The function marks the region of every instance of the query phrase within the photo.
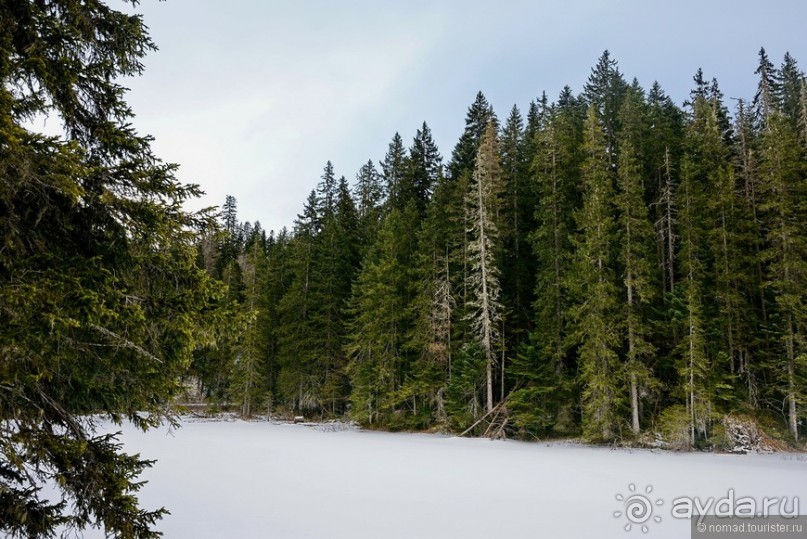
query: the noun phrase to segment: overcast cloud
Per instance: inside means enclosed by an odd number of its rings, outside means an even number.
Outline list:
[[[679,103],[687,96],[695,69],[702,67],[707,77],[716,77],[727,97],[751,97],[754,93],[757,52],[763,45],[777,65],[788,50],[807,67],[807,42],[804,38],[807,2],[782,0],[769,2],[719,1],[654,2],[649,0],[540,2],[422,1],[397,2],[301,0],[295,1],[145,0],[134,10],[142,14],[160,50],[147,56],[145,75],[127,82],[138,131],[156,136],[155,149],[164,160],[179,163],[181,180],[200,184],[207,194],[197,206],[220,205],[227,193],[237,196],[241,220],[260,221],[267,230],[291,225],[308,192],[316,185],[326,160],[332,160],[338,173],[352,181],[361,163],[381,160],[391,137],[398,130],[408,145],[418,125],[427,120],[446,161],[463,128],[465,112],[478,90],[482,90],[502,119],[516,103],[523,111],[544,89],[553,100],[566,83],[577,93],[603,50],[609,49],[626,77],[636,77],[646,89],[655,79]]]

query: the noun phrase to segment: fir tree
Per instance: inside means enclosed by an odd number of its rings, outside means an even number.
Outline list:
[[[749,298],[749,307],[754,306],[753,319],[749,321],[751,327],[742,329],[758,343],[762,341],[759,323],[765,323],[768,316],[768,301],[764,287],[763,263],[760,255],[762,246],[763,235],[761,226],[758,133],[754,130],[752,112],[743,99],[739,100],[735,117],[734,169],[742,196],[742,203],[737,210],[741,217],[739,224],[744,232],[744,246],[741,246],[740,256],[751,261],[744,262],[745,272],[745,279],[748,284],[746,294]],[[752,407],[756,407],[758,394],[756,380],[758,368],[757,362],[752,359],[752,350],[742,350],[737,371],[746,377],[748,400]]]
[[[258,315],[259,326],[263,328],[264,334],[266,358],[264,369],[265,388],[268,399],[267,405],[270,410],[275,403],[278,392],[278,379],[281,369],[281,337],[283,333],[281,311],[280,305],[285,293],[290,289],[293,263],[290,259],[290,245],[291,241],[289,233],[285,227],[277,235],[271,233],[267,242],[267,258],[265,279],[262,284],[263,290],[263,308]]]
[[[753,242],[753,238],[743,234],[742,226],[749,221],[748,216],[741,213],[743,206],[737,196],[737,181],[730,160],[730,148],[724,144],[719,128],[717,115],[714,106],[710,106],[710,115],[705,123],[697,123],[700,132],[698,142],[701,165],[706,169],[705,180],[711,196],[707,199],[706,212],[713,219],[706,224],[709,231],[708,240],[713,267],[714,281],[714,294],[719,314],[716,321],[721,325],[721,333],[724,337],[720,354],[728,359],[730,373],[734,373],[746,347],[743,341],[748,317],[742,292],[749,284],[746,277],[748,260],[741,255],[742,246]]]

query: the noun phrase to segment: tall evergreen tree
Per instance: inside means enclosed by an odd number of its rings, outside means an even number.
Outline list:
[[[336,213],[337,195],[338,184],[331,161],[328,161],[324,167],[322,176],[317,188],[318,213],[323,221],[327,220],[333,217]]]
[[[516,390],[511,398],[515,422],[530,430],[542,430],[549,426],[562,433],[569,433],[574,427],[577,404],[573,390],[576,361],[568,354],[569,298],[566,286],[569,274],[573,247],[570,240],[575,225],[573,215],[579,203],[576,189],[580,176],[582,129],[585,109],[566,86],[560,95],[558,102],[543,114],[544,119],[534,138],[534,155],[531,165],[532,184],[536,195],[535,228],[530,237],[537,267],[535,275],[534,329],[530,337],[530,346],[514,357],[511,369],[515,384],[523,387]]]
[[[791,126],[797,129],[798,125],[801,94],[801,88],[805,78],[804,73],[799,69],[796,61],[789,52],[784,55],[783,62],[779,70],[780,86],[780,94],[779,98],[781,111],[791,124]]]
[[[468,315],[475,340],[484,354],[486,374],[486,411],[490,414],[494,405],[494,368],[497,363],[497,350],[501,333],[498,327],[502,320],[503,308],[500,301],[501,287],[499,280],[500,273],[497,262],[498,238],[497,216],[501,198],[501,167],[495,122],[489,122],[481,141],[470,186],[466,196],[470,237],[468,248],[471,267],[467,277],[471,311]]]
[[[502,262],[502,281],[503,295],[510,311],[507,343],[509,349],[515,349],[524,338],[531,325],[530,315],[533,298],[535,268],[531,250],[527,241],[528,234],[534,228],[533,219],[535,200],[529,175],[529,164],[527,158],[528,144],[526,143],[523,122],[518,108],[514,106],[502,131],[501,142],[502,182],[503,198],[500,210],[500,236],[503,253]]]
[[[730,159],[730,148],[725,144],[719,124],[718,112],[722,105],[711,101],[702,112],[696,107],[693,129],[698,131],[696,142],[699,165],[706,188],[711,193],[706,202],[704,215],[712,217],[705,224],[708,234],[707,241],[713,266],[711,272],[714,276],[713,293],[718,309],[714,321],[720,325],[720,332],[723,337],[719,354],[727,359],[729,372],[734,373],[746,347],[744,334],[749,329],[746,325],[748,317],[742,292],[749,284],[745,273],[754,265],[744,266],[749,262],[741,254],[742,246],[753,242],[753,238],[743,233],[742,227],[749,220],[737,195],[737,181]],[[725,362],[720,368],[726,369]]]
[[[115,435],[97,432],[99,415],[119,425],[124,419],[145,430],[171,418],[167,406],[181,389],[180,377],[186,370],[196,345],[209,345],[221,320],[220,301],[224,291],[196,265],[197,230],[213,225],[210,215],[188,213],[182,204],[200,195],[197,186],[181,184],[175,177],[176,166],[164,163],[152,152],[150,137],[138,135],[130,124],[133,113],[125,101],[121,78],[141,74],[143,57],[155,48],[141,19],[92,0],[84,2],[17,1],[0,3],[0,177],[0,358],[0,535],[16,537],[51,537],[67,529],[80,533],[88,527],[101,528],[106,535],[127,538],[151,538],[161,536],[153,527],[166,511],[142,509],[137,498],[139,474],[153,462],[125,453]],[[48,114],[65,127],[66,137],[45,137],[25,129],[24,120]]]
[[[641,165],[644,157],[642,153],[643,141],[646,132],[643,96],[634,89],[630,89],[620,112],[620,122],[623,128],[618,140],[621,148],[618,164],[617,189],[616,203],[619,211],[619,262],[623,269],[624,294],[623,311],[627,345],[626,369],[630,386],[631,412],[631,428],[635,435],[640,433],[640,414],[639,401],[640,385],[646,388],[651,384],[651,375],[646,361],[655,351],[650,341],[651,326],[647,307],[655,296],[653,254],[653,229],[649,219],[648,208],[644,201],[643,173]]]
[[[334,413],[342,408],[348,391],[347,382],[343,375],[346,359],[343,352],[345,341],[347,316],[346,309],[354,277],[359,265],[358,222],[356,210],[345,179],[341,176],[335,189],[334,198],[334,214],[324,219],[321,233],[315,243],[311,289],[315,301],[311,313],[315,331],[313,343],[313,352],[316,358],[315,374],[321,381],[319,399],[323,407]]]
[[[596,108],[593,104],[589,106],[585,125],[583,147],[584,159],[581,170],[581,179],[583,190],[583,207],[575,214],[579,234],[575,241],[576,251],[568,284],[575,301],[570,313],[574,321],[573,341],[579,346],[581,382],[583,386],[583,432],[589,439],[612,440],[618,426],[618,416],[621,397],[618,379],[618,364],[619,330],[616,317],[618,301],[613,272],[613,256],[616,226],[615,219],[613,181],[605,136]]]
[[[685,397],[690,445],[694,445],[696,440],[696,429],[705,435],[711,413],[712,401],[708,376],[711,366],[707,354],[702,290],[703,270],[704,272],[702,249],[703,240],[702,225],[698,222],[702,215],[697,211],[699,200],[702,196],[702,188],[698,186],[695,173],[689,157],[685,157],[682,167],[682,175],[677,196],[680,206],[680,228],[681,244],[679,256],[681,271],[680,295],[684,308],[682,315],[683,337],[678,346],[678,351],[680,356],[679,373]]]
[[[714,403],[713,386],[713,375],[719,373],[719,367],[714,371],[708,347],[707,326],[708,319],[706,293],[709,246],[708,233],[709,229],[706,222],[707,190],[710,172],[720,158],[710,154],[703,155],[700,150],[704,138],[719,139],[717,113],[708,96],[697,95],[692,103],[691,119],[686,132],[686,149],[681,168],[681,179],[676,196],[679,206],[680,251],[678,255],[681,287],[676,291],[683,308],[677,318],[682,330],[682,336],[678,344],[679,370],[680,381],[685,395],[690,446],[695,444],[697,435],[706,436],[712,417]]]
[[[277,381],[277,391],[280,402],[297,410],[311,411],[320,408],[318,376],[314,371],[316,329],[313,322],[315,299],[313,292],[315,280],[316,249],[321,226],[316,191],[311,191],[301,214],[296,219],[293,232],[294,236],[288,247],[289,255],[289,285],[278,305],[278,362],[280,370]]]
[[[394,208],[402,211],[405,206],[414,196],[413,186],[408,181],[406,173],[408,166],[408,159],[401,136],[396,132],[390,144],[387,152],[381,164],[382,173],[382,177],[384,181],[388,208]]]
[[[397,393],[401,387],[405,353],[404,348],[411,323],[409,307],[413,293],[410,275],[410,259],[413,249],[408,222],[411,218],[393,209],[384,221],[376,242],[365,258],[350,300],[351,319],[345,349],[350,360],[347,369],[352,385],[351,399],[352,405],[351,415],[360,422],[372,424],[389,419],[397,403]],[[410,206],[406,213],[414,214],[414,206]]]
[[[357,173],[353,196],[358,217],[359,240],[364,250],[368,248],[374,240],[381,223],[383,212],[384,191],[380,176],[371,160],[364,164]]]
[[[760,48],[759,55],[759,63],[755,72],[760,78],[758,88],[753,100],[753,106],[756,120],[759,127],[764,127],[767,123],[769,117],[772,112],[779,109],[779,98],[781,91],[778,71],[768,57],[764,48]]]
[[[620,130],[619,113],[628,86],[618,68],[616,60],[612,59],[609,51],[605,50],[592,70],[584,88],[583,97],[587,103],[594,106],[602,123],[609,157],[612,166],[616,166],[617,148],[616,142],[618,130]]]
[[[803,150],[799,146],[796,134],[783,114],[775,110],[769,117],[766,128],[761,137],[761,152],[760,175],[763,201],[761,207],[766,244],[761,256],[767,269],[765,286],[773,295],[779,319],[775,326],[781,341],[775,350],[777,370],[783,375],[779,385],[787,403],[788,428],[795,439],[799,437],[799,404],[805,397],[804,386],[798,382],[804,362],[797,359],[805,356],[805,324],[807,317],[807,303],[804,296],[807,273],[807,183],[805,179]]]
[[[472,173],[478,148],[490,118],[495,118],[491,106],[481,91],[478,92],[474,101],[468,110],[465,121],[465,129],[453,151],[451,161],[448,166],[449,177],[456,181],[463,172]]]
[[[283,335],[281,302],[286,292],[290,289],[293,263],[290,259],[290,245],[291,241],[289,233],[285,227],[277,235],[271,233],[267,242],[267,265],[263,285],[263,309],[258,313],[259,326],[263,328],[266,345],[265,380],[265,386],[268,399],[267,405],[270,409],[276,404],[278,393],[278,380],[281,369],[281,335]]]
[[[433,140],[430,128],[424,121],[421,128],[417,130],[412,145],[409,150],[409,155],[407,177],[407,184],[411,186],[412,194],[420,215],[425,215],[427,204],[431,197],[436,183],[442,172],[442,158],[436,145]]]
[[[754,126],[752,111],[743,100],[739,100],[735,117],[734,171],[737,177],[738,190],[741,194],[741,202],[735,209],[739,217],[737,222],[742,240],[737,253],[744,271],[739,288],[745,288],[745,310],[748,318],[745,327],[739,328],[739,333],[749,345],[747,349],[742,347],[738,350],[737,373],[745,379],[747,401],[752,408],[758,408],[760,401],[760,383],[764,374],[764,359],[769,349],[770,333],[762,329],[767,324],[770,298],[764,286],[765,278],[761,252],[764,241],[761,218],[761,188],[759,172],[759,138]]]
[[[541,131],[537,137],[538,149],[532,167],[538,202],[536,213],[537,228],[533,235],[533,247],[538,263],[538,270],[536,275],[535,332],[534,340],[542,351],[542,357],[554,365],[556,372],[564,371],[565,345],[565,324],[568,318],[568,301],[565,289],[572,250],[569,239],[575,227],[573,215],[578,206],[578,196],[576,188],[580,175],[581,154],[579,149],[582,142],[583,124],[582,109],[567,86],[553,111],[546,129]]]
[[[261,311],[265,308],[263,292],[266,267],[266,253],[257,233],[253,233],[253,237],[245,251],[238,257],[238,263],[241,268],[245,285],[245,295],[241,311],[244,328],[239,333],[239,341],[233,351],[231,378],[229,388],[230,398],[237,404],[243,417],[251,417],[257,405],[261,403],[265,388],[263,375],[266,358],[266,328],[260,323],[265,321]]]

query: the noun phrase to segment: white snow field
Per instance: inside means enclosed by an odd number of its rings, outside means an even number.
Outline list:
[[[690,538],[690,521],[671,517],[672,500],[683,496],[721,499],[733,488],[735,497],[788,497],[787,511],[795,498],[803,514],[807,514],[807,456],[798,454],[734,455],[617,450],[576,445],[495,441],[424,434],[387,433],[347,430],[333,432],[311,426],[237,421],[184,421],[180,429],[170,431],[166,428],[143,433],[124,425],[122,438],[126,450],[159,460],[144,476],[149,482],[139,494],[146,508],[165,506],[172,512],[158,526],[167,538],[385,539],[562,538]],[[638,523],[626,532],[625,506],[615,495],[641,494],[655,503],[652,515],[661,517],[661,523],[649,518],[645,534]],[[100,537],[98,530],[85,536]]]

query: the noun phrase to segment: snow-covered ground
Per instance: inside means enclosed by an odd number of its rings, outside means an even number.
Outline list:
[[[184,420],[182,428],[170,431],[166,428],[145,433],[123,426],[125,449],[159,461],[143,475],[149,482],[139,494],[145,508],[167,507],[172,512],[159,525],[167,538],[383,539],[514,538],[689,538],[689,521],[671,518],[672,500],[680,497],[725,498],[730,488],[737,496],[797,498],[807,515],[807,456],[794,454],[756,455],[727,455],[617,450],[571,445],[471,439],[422,434],[402,434],[314,428],[310,426],[261,422]],[[647,520],[647,534],[636,524],[626,532],[627,517],[617,495],[641,494],[663,505],[653,505],[653,515],[662,521]]]

